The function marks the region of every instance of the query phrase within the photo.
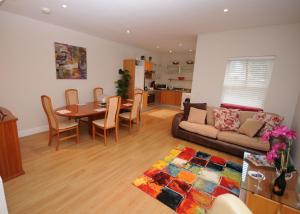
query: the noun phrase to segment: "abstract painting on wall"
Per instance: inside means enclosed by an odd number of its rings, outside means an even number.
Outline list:
[[[87,79],[87,57],[86,48],[79,47],[55,42],[55,49],[56,69],[56,73],[57,79]]]

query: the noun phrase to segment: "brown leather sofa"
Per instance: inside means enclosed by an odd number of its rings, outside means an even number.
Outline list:
[[[184,120],[186,120],[182,117],[184,117],[183,113],[179,113],[174,116],[172,124],[172,133],[173,137],[180,138],[200,145],[221,151],[240,157],[243,157],[244,152],[250,152],[254,154],[265,154],[269,148],[270,145],[266,144],[267,146],[268,147],[263,150],[261,150],[249,147],[239,144],[221,140],[205,136],[198,133],[195,133],[182,128],[178,125]]]

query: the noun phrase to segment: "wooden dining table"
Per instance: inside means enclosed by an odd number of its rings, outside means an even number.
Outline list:
[[[55,111],[56,115],[73,119],[88,118],[88,121],[89,133],[92,134],[92,124],[93,120],[100,119],[104,118],[106,111],[106,106],[101,104],[100,102],[89,102],[85,104],[69,105],[57,108]],[[132,105],[132,101],[130,100],[122,100],[120,107],[120,110],[131,109]]]

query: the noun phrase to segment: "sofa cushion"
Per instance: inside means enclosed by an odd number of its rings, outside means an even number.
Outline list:
[[[234,131],[238,130],[239,126],[240,126],[239,115],[239,110],[233,109],[229,109],[222,108],[218,109],[214,109],[214,115],[215,123],[214,125],[217,129],[222,130],[227,130]]]
[[[218,109],[220,108],[209,106],[208,105],[206,109],[207,111],[206,124],[213,126],[214,126],[215,122],[214,115],[214,109]]]
[[[220,131],[217,135],[217,139],[223,141],[238,145],[262,151],[269,151],[270,147],[270,146],[269,142],[262,141],[259,137],[249,137],[245,135],[232,131]]]
[[[183,103],[184,107],[184,113],[183,120],[188,120],[189,115],[190,111],[190,109],[191,107],[199,109],[206,110],[206,105],[208,104],[204,103],[193,103],[185,102]]]
[[[188,120],[188,122],[200,124],[205,124],[206,114],[207,116],[207,111],[205,110],[199,109],[192,107],[190,109]]]
[[[193,123],[186,121],[181,121],[179,125],[182,129],[195,133],[208,137],[210,137],[216,139],[217,135],[219,131],[214,126],[202,124]]]
[[[250,137],[254,137],[263,126],[264,125],[264,121],[261,121],[250,118],[248,118],[241,126],[239,129],[239,133],[244,134]]]
[[[265,125],[258,134],[258,136],[262,136],[266,131],[270,131],[274,128],[280,125],[284,119],[284,118],[278,115],[270,113],[262,112],[258,112],[252,117],[255,119],[260,121],[264,121],[265,123]]]
[[[252,118],[253,118],[253,117],[256,113],[257,112],[249,111],[241,111],[240,110],[239,115],[240,124],[244,124],[245,123],[247,119]]]

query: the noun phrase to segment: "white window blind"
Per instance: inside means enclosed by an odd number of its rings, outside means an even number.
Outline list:
[[[253,57],[249,58],[241,58],[231,59],[228,61],[225,75],[223,88],[222,99],[222,103],[234,104],[253,107],[263,108],[264,106],[265,99],[271,77],[273,66],[274,57]]]

